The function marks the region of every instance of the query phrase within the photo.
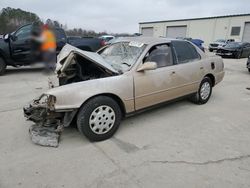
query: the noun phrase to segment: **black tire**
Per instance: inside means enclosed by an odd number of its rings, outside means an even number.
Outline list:
[[[91,99],[84,104],[81,108],[77,116],[77,127],[79,131],[83,134],[91,141],[100,141],[105,140],[111,137],[112,137],[119,127],[122,117],[122,113],[120,107],[117,103],[116,101],[109,97],[105,96],[98,96],[96,97]],[[99,108],[105,108],[105,106],[109,108],[111,108],[112,113],[115,115],[112,120],[112,116],[111,115],[110,120],[107,120],[109,116],[101,116],[101,121],[100,118],[97,114],[95,118],[93,119],[98,122],[94,125],[94,126],[90,124],[90,118],[95,115],[91,115],[96,112]],[[102,131],[106,128],[101,127],[100,129],[99,126],[106,126],[111,122],[106,123],[107,121],[114,121],[111,126],[108,125],[109,128],[107,128],[108,132],[102,133],[95,133],[98,132]],[[98,120],[94,119],[98,116]],[[96,128],[97,126],[96,130],[93,130],[95,126]],[[98,129],[101,131],[98,131],[97,129]]]
[[[213,50],[211,49],[209,49],[209,52],[213,52]]]
[[[6,70],[6,64],[4,60],[0,57],[0,76],[5,74]]]
[[[204,77],[204,78],[201,82],[198,92],[193,95],[190,99],[193,103],[198,104],[203,104],[207,103],[211,96],[212,92],[212,82],[210,78],[208,77]],[[210,90],[208,96],[205,98],[202,97],[201,91],[202,87],[205,83],[209,84]]]
[[[250,72],[250,68],[248,68],[248,72]]]

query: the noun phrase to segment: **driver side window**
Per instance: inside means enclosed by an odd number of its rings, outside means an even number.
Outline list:
[[[147,62],[155,62],[157,64],[157,68],[160,68],[168,66],[172,66],[173,64],[173,60],[172,56],[171,49],[168,44],[164,44],[162,45],[158,45],[151,48],[144,59],[144,63]]]
[[[15,38],[16,36],[17,40],[21,40],[28,39],[31,34],[31,25],[26,25],[28,26],[25,26],[21,28],[15,33]]]

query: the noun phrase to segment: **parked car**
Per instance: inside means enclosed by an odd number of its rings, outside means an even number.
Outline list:
[[[69,42],[76,40],[81,39],[81,36],[67,36],[68,41],[71,41]]]
[[[201,49],[204,53],[205,52],[205,48],[203,46],[204,41],[200,39],[191,39],[191,42]]]
[[[225,45],[225,46],[218,49],[216,54],[225,57],[231,57],[238,58],[249,57],[250,53],[250,43],[244,42],[245,43],[236,42],[232,42]]]
[[[210,52],[217,51],[218,48],[222,47],[231,42],[235,42],[235,40],[233,39],[224,40],[226,39],[219,39],[214,42],[209,44],[209,50]]]
[[[193,39],[189,37],[178,37],[175,39],[185,40],[189,41],[196,45],[198,47],[204,52],[205,52],[205,49],[202,44],[204,43],[204,41],[200,39]]]
[[[250,73],[250,57],[249,55],[247,62],[247,68]]]
[[[108,42],[116,37],[113,36],[111,35],[105,35],[98,37],[102,40],[102,44],[103,46],[108,45]]]
[[[35,62],[36,58],[33,52],[33,45],[31,41],[31,36],[30,38],[32,32],[35,27],[33,24],[28,24],[21,27],[15,31],[9,34],[4,35],[4,39],[0,39],[0,75],[4,75],[7,66],[15,66],[13,67],[29,65]],[[65,44],[68,43],[79,48],[83,50],[92,51],[96,51],[102,47],[102,43],[101,39],[95,38],[83,38],[72,40],[68,40],[64,30],[61,28],[54,28],[54,32],[56,37],[58,54]]]
[[[70,125],[73,119],[76,119],[78,129],[82,133],[89,139],[93,141],[100,141],[110,138],[117,130],[123,117],[134,114],[156,105],[183,97],[187,97],[197,104],[206,104],[212,93],[212,88],[222,80],[224,76],[224,66],[222,58],[218,56],[207,56],[197,47],[190,42],[181,40],[161,38],[134,37],[132,38],[125,38],[121,41],[102,48],[98,53],[83,51],[70,45],[64,47],[59,55],[56,71],[58,75],[60,86],[50,89],[24,108],[24,116],[40,125],[47,122],[55,122],[66,127]]]

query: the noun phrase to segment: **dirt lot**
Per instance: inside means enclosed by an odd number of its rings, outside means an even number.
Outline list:
[[[79,134],[76,128],[67,128],[63,133],[59,148],[49,148],[37,146],[31,143],[28,133],[28,129],[31,123],[24,120],[22,112],[22,106],[46,89],[48,79],[38,70],[24,68],[20,69],[10,69],[5,76],[0,77],[0,128],[0,188],[7,188],[21,187],[26,188],[50,188],[65,187],[69,188],[90,187],[130,187],[178,187],[182,188],[220,187],[250,187],[250,91],[245,89],[250,86],[250,75],[245,67],[246,59],[237,60],[231,59],[225,59],[226,75],[224,81],[214,88],[212,97],[206,105],[199,106],[184,100],[126,119],[116,134],[112,139],[98,143],[91,143],[85,138]]]

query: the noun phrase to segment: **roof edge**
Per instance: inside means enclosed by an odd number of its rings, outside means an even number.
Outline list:
[[[241,14],[229,15],[219,16],[207,17],[195,18],[179,19],[169,20],[155,21],[143,22],[139,22],[139,24],[145,24],[158,23],[169,22],[184,21],[200,20],[209,19],[225,18],[230,17],[235,17],[246,16],[250,16],[250,13],[245,13],[247,14]]]

